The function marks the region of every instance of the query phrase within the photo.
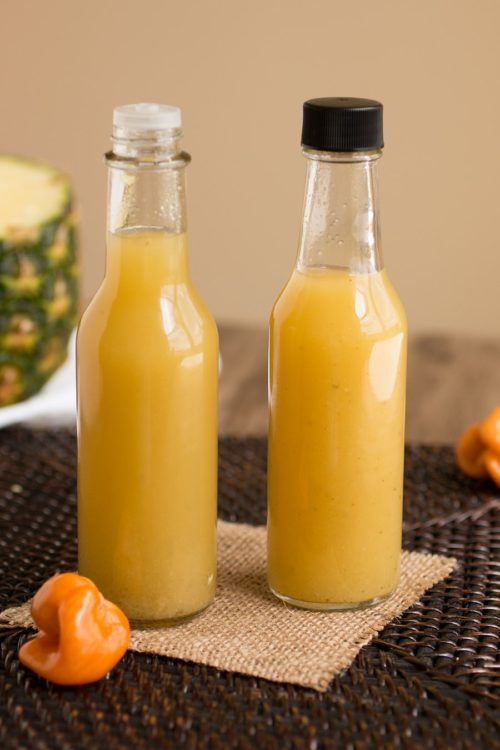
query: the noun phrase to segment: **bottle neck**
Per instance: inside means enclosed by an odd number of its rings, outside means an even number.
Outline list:
[[[145,292],[154,294],[156,289],[168,283],[184,283],[188,277],[187,244],[185,239],[186,223],[185,169],[191,157],[180,149],[181,130],[137,132],[114,128],[112,142],[112,150],[105,155],[108,171],[108,209],[107,220],[108,236],[106,260],[106,277],[108,284],[123,285],[128,295]]]
[[[112,140],[112,150],[105,155],[108,171],[108,206],[107,223],[108,233],[122,233],[136,231],[161,231],[176,235],[185,233],[186,225],[185,169],[190,160],[190,156],[181,150],[180,141],[182,134],[180,130],[137,132],[115,127]]]
[[[351,274],[370,273],[380,270],[382,266],[378,201],[377,166],[381,151],[338,153],[317,151],[305,148],[304,153],[308,160],[303,220],[297,264],[299,270],[326,268],[347,269]]]

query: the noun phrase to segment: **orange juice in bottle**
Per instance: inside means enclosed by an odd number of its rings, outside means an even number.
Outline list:
[[[112,151],[105,155],[109,170],[107,257],[105,279],[82,319],[78,334],[78,504],[79,572],[93,580],[106,597],[119,605],[130,618],[140,624],[174,622],[191,617],[206,608],[213,599],[216,581],[217,409],[218,337],[215,322],[194,288],[188,272],[184,173],[190,157],[180,149],[181,114],[178,108],[150,103],[115,108]]]
[[[388,597],[397,585],[401,548],[407,322],[403,308],[381,261],[376,169],[382,146],[382,105],[370,100],[335,98],[305,102],[302,144],[308,164],[303,224],[297,265],[273,309],[270,326],[268,509],[268,577],[271,590],[287,603],[306,608],[326,610],[349,609],[373,605]]]

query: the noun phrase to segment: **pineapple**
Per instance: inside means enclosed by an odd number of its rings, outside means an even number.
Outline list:
[[[77,315],[77,285],[76,242],[70,183],[67,176],[50,166],[17,157],[0,155],[0,407],[19,401],[37,392],[66,358],[67,343]]]

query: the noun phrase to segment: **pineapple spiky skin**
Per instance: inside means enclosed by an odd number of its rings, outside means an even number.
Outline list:
[[[50,166],[14,157],[0,155],[0,406],[11,404],[35,394],[66,359],[68,341],[77,317],[78,285],[76,232],[69,178]],[[28,207],[23,206],[22,200],[30,201]]]

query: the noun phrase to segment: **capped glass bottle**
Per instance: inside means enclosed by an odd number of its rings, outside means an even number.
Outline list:
[[[190,158],[181,148],[181,113],[178,108],[154,104],[137,104],[114,109],[112,149],[106,156],[109,174],[107,255],[105,279],[80,322],[77,345],[78,401],[78,504],[79,572],[92,579],[107,598],[118,604],[132,620],[142,624],[180,621],[205,609],[213,599],[216,581],[217,414],[218,363],[218,337],[215,322],[193,287],[188,271],[184,172]]]
[[[398,582],[402,531],[402,506],[407,325],[403,307],[383,267],[380,243],[380,228],[376,170],[383,144],[381,103],[366,99],[330,98],[307,101],[304,106],[302,146],[308,162],[303,221],[296,267],[272,310],[270,327],[268,502],[268,577],[271,590],[285,602],[304,608],[327,610],[359,608],[376,604],[389,596]]]

